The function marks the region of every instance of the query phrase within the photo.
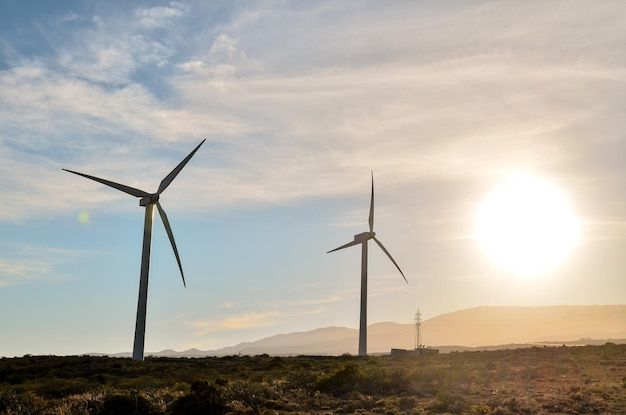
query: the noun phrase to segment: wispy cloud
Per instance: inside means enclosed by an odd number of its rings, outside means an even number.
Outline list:
[[[60,271],[60,266],[77,257],[86,255],[86,252],[74,250],[40,247],[16,244],[12,244],[3,247],[3,253],[0,257],[0,287],[20,285],[36,282],[60,280],[65,278]]]
[[[39,261],[17,260],[11,261],[3,259],[0,259],[0,275],[4,275],[3,283],[9,286],[8,278],[15,278],[14,283],[17,283],[18,278],[23,280],[30,278],[34,275],[48,274],[51,270],[51,263],[44,261]]]
[[[423,10],[418,4],[363,8],[356,19],[352,6],[330,2],[307,8],[262,1],[257,7],[227,10],[231,19],[211,28],[195,31],[200,5],[172,2],[165,6],[134,9],[134,13],[101,15],[60,42],[52,56],[17,57],[10,68],[0,73],[0,105],[8,109],[0,115],[2,138],[0,149],[4,158],[26,166],[22,175],[11,174],[8,167],[0,168],[11,200],[23,200],[24,207],[12,202],[0,212],[0,221],[31,216],[50,196],[56,176],[37,173],[38,181],[32,180],[27,168],[41,172],[58,169],[60,162],[71,162],[74,169],[148,181],[157,171],[155,164],[135,157],[146,148],[155,156],[155,146],[171,150],[175,141],[194,142],[207,136],[210,155],[198,155],[197,177],[212,177],[211,183],[190,178],[172,192],[188,193],[201,188],[193,209],[250,204],[287,203],[312,197],[357,193],[365,170],[386,171],[396,189],[415,182],[490,178],[517,164],[543,169],[577,159],[586,145],[576,125],[622,105],[619,93],[626,71],[613,63],[623,57],[615,47],[617,16],[606,3],[590,14],[570,10],[566,18],[557,18],[560,6],[530,5],[517,9],[525,24],[502,18],[510,6],[485,2],[452,11],[444,6]],[[615,136],[615,125],[598,129],[597,140]],[[73,203],[90,205],[93,195],[72,195]],[[71,203],[63,197],[50,208],[62,213]],[[567,48],[549,33],[567,33]],[[476,28],[493,26],[489,43],[484,41],[485,32]],[[414,21],[414,16],[429,17],[427,28]],[[45,164],[31,155],[45,152]],[[584,36],[576,30],[583,24],[587,29]]]
[[[80,17],[79,15],[72,11],[69,11],[58,20],[59,24],[63,24],[74,21],[79,19]]]
[[[336,302],[341,300],[341,296],[333,295],[328,297],[323,298],[311,299],[303,299],[298,302],[303,305],[313,305],[326,304]]]
[[[196,335],[203,336],[209,333],[221,331],[227,331],[266,327],[277,324],[276,318],[280,317],[282,315],[280,312],[272,311],[267,312],[255,312],[246,314],[227,317],[221,320],[205,321],[197,321],[189,323],[196,331]]]

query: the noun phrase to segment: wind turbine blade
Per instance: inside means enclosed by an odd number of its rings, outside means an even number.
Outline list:
[[[346,248],[352,246],[363,243],[364,242],[359,240],[355,240],[332,250],[327,252],[328,253],[329,253]]]
[[[149,197],[152,195],[141,190],[114,182],[96,177],[70,170],[62,169],[62,170],[87,178],[93,180],[111,187],[136,197]]]
[[[372,181],[371,198],[369,216],[369,224],[370,232],[373,232],[374,220],[374,187],[373,174],[373,170],[372,173]]]
[[[206,140],[205,138],[194,150],[173,169],[161,182],[158,189],[156,193],[161,194],[170,184],[174,179],[180,172],[200,147]]]
[[[408,284],[408,281],[400,268],[396,262],[391,255],[380,241],[375,237],[373,237],[374,240],[385,253],[393,263],[399,271],[403,277],[406,283]]]
[[[186,287],[183,270],[174,238],[167,216],[160,203],[157,200],[156,205],[167,233],[177,260],[178,266],[181,273],[182,278],[184,286]]]

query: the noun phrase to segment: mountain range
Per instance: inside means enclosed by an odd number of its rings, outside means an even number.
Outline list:
[[[589,306],[495,307],[482,306],[448,313],[423,321],[421,328],[422,344],[434,347],[444,352],[456,350],[522,347],[550,344],[586,344],[607,342],[626,343],[626,305],[587,305]],[[358,329],[342,327],[328,327],[307,331],[276,335],[251,342],[244,342],[231,347],[204,351],[193,349],[180,352],[169,350],[147,354],[155,356],[191,357],[264,354],[275,355],[327,355],[356,354],[358,345]],[[414,324],[402,324],[390,322],[371,324],[368,329],[368,354],[389,353],[391,348],[414,349],[417,328]]]

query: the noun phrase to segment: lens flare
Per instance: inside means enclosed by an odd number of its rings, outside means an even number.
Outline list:
[[[81,211],[78,216],[78,222],[84,225],[89,224],[90,220],[90,216],[89,212],[85,211]]]

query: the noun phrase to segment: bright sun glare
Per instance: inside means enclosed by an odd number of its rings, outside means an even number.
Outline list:
[[[527,276],[540,274],[563,262],[577,243],[579,227],[566,198],[560,190],[548,182],[534,177],[524,177],[510,180],[495,188],[487,197],[479,208],[476,224],[476,236],[489,257],[500,267],[514,274]]]

